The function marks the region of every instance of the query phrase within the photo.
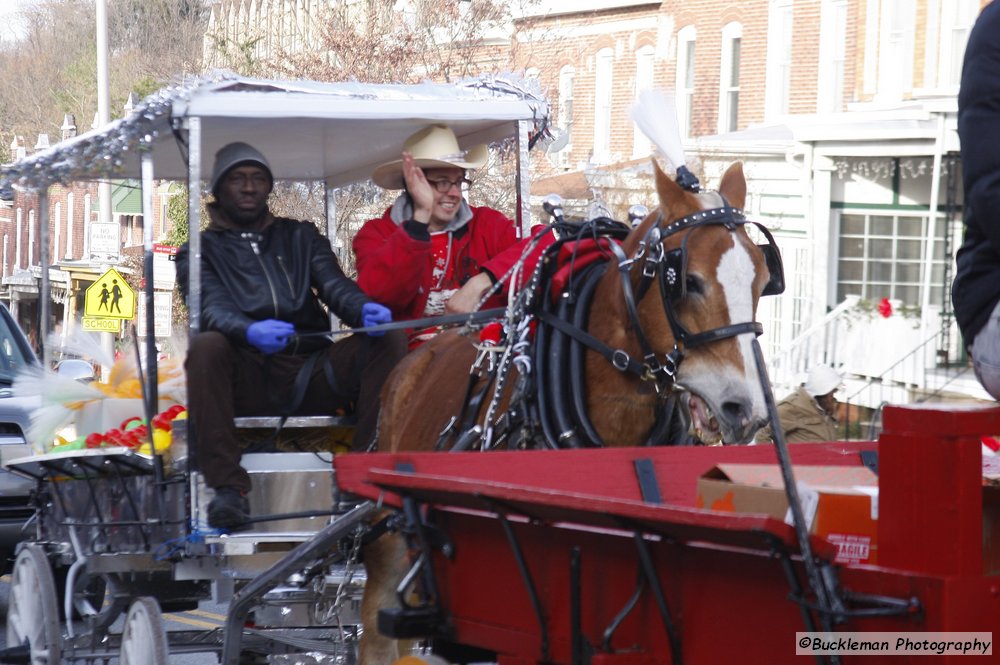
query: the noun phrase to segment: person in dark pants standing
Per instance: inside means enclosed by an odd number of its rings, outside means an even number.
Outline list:
[[[240,465],[241,451],[234,422],[236,415],[324,415],[347,409],[357,414],[358,424],[353,447],[361,451],[371,444],[376,433],[380,390],[386,378],[407,350],[403,332],[356,334],[334,344],[321,334],[330,331],[330,319],[324,305],[348,325],[365,327],[392,321],[389,309],[371,300],[343,273],[329,243],[312,223],[272,216],[267,203],[274,181],[266,157],[247,143],[231,143],[217,153],[210,184],[215,200],[207,206],[211,222],[201,234],[201,330],[191,341],[186,359],[189,411],[196,438],[196,460],[208,486],[216,491],[208,507],[208,523],[215,528],[233,531],[248,527],[250,477]],[[188,299],[189,246],[185,244],[177,254],[177,273],[183,296]]]
[[[972,30],[966,49],[958,100],[958,130],[961,147],[966,234],[956,258],[957,268],[952,293],[955,315],[979,381],[995,399],[1000,399],[1000,4],[995,0],[984,8]]]

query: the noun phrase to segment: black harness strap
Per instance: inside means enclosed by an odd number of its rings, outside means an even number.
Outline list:
[[[626,351],[619,349],[612,349],[603,342],[585,331],[563,321],[549,311],[543,311],[538,314],[538,319],[543,323],[551,326],[575,339],[603,356],[618,370],[631,372],[641,378],[647,378],[647,367],[635,360]]]
[[[586,378],[584,366],[585,347],[578,343],[571,343],[569,350],[569,368],[568,377],[573,415],[584,435],[596,446],[604,446],[604,441],[594,427],[589,416],[586,400]],[[580,330],[586,326],[594,291],[608,268],[607,260],[591,265],[581,280],[577,302],[573,314],[573,325]]]

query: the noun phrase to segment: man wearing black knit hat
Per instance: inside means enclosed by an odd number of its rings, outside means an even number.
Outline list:
[[[390,310],[372,301],[342,271],[329,243],[311,223],[272,216],[267,202],[275,181],[266,157],[247,143],[231,143],[218,151],[210,182],[215,201],[207,206],[211,223],[201,234],[201,330],[191,341],[186,360],[189,409],[196,440],[196,464],[216,494],[208,506],[208,522],[211,527],[233,531],[248,527],[250,477],[240,465],[241,452],[234,423],[235,416],[266,415],[323,415],[346,409],[355,411],[359,422],[353,447],[365,450],[376,432],[379,393],[387,375],[406,352],[405,336],[399,331],[351,336],[335,344],[317,333],[330,332],[330,319],[323,305],[353,328],[391,322]],[[187,300],[189,249],[186,243],[177,254],[178,281]]]

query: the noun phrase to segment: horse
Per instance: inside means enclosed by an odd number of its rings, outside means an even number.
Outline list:
[[[751,344],[761,327],[755,321],[758,298],[781,290],[780,260],[770,234],[762,228],[770,244],[757,246],[748,233],[741,211],[746,199],[746,182],[740,162],[728,167],[716,192],[674,181],[653,161],[658,206],[619,242],[605,243],[601,249],[611,265],[588,280],[590,304],[585,313],[572,316],[579,326],[559,324],[561,312],[551,307],[539,314],[535,337],[570,341],[577,357],[553,368],[548,353],[549,369],[535,367],[542,385],[576,363],[583,367],[582,390],[536,396],[578,403],[574,413],[550,416],[549,434],[561,442],[577,440],[577,445],[631,446],[664,442],[662,423],[670,396],[678,398],[685,421],[704,443],[748,443],[767,420],[765,399]],[[456,415],[467,409],[469,370],[478,357],[477,347],[458,329],[441,333],[406,357],[390,376],[382,392],[378,452],[410,452],[435,450]],[[395,590],[406,570],[407,546],[402,535],[385,534],[369,543],[362,554],[368,575],[361,609],[363,630],[359,662],[364,665],[386,664],[407,653],[405,645],[373,631],[379,609],[398,606]],[[516,380],[506,381],[495,413],[504,413],[515,402]],[[474,412],[481,426],[485,418],[481,408]],[[530,435],[540,437],[539,426]]]

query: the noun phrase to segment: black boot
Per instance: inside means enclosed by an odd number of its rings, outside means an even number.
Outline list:
[[[248,498],[244,492],[234,487],[223,487],[215,489],[215,496],[208,505],[207,516],[209,527],[229,531],[241,531],[249,528],[250,510]]]

